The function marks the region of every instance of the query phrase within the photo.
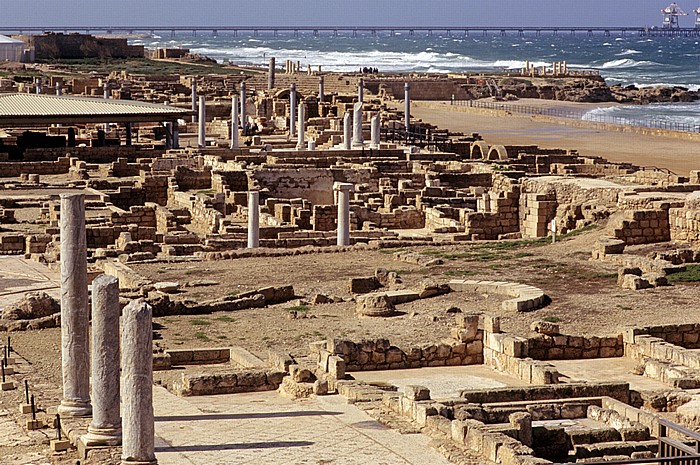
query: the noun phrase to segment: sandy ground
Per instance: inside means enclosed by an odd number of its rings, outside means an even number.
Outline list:
[[[700,142],[675,138],[606,131],[535,121],[528,115],[515,115],[507,117],[488,116],[474,112],[456,112],[447,104],[444,110],[426,108],[417,103],[412,106],[412,116],[448,130],[468,133],[477,132],[490,144],[513,145],[537,145],[543,148],[555,148],[574,149],[584,156],[601,156],[611,161],[622,162],[629,162],[642,166],[654,166],[668,169],[680,175],[687,175],[690,170],[700,169]],[[591,109],[605,105],[523,99],[512,104],[564,109],[583,110]]]
[[[240,345],[264,358],[268,349],[285,350],[296,356],[307,355],[309,342],[330,338],[369,339],[382,337],[403,348],[448,338],[454,319],[448,308],[457,307],[466,312],[485,312],[501,315],[503,330],[527,336],[531,322],[547,317],[558,320],[564,334],[617,335],[628,325],[674,324],[695,322],[699,317],[691,303],[700,297],[700,286],[682,284],[641,291],[623,290],[616,285],[617,268],[613,265],[589,260],[593,242],[604,230],[598,229],[552,245],[521,243],[511,248],[484,244],[417,249],[430,256],[443,258],[444,265],[428,268],[395,260],[390,251],[361,251],[338,254],[303,255],[283,258],[255,258],[197,263],[175,266],[160,264],[138,265],[133,268],[154,281],[184,281],[203,278],[216,280],[219,284],[211,287],[189,288],[176,298],[200,300],[222,297],[232,292],[258,288],[263,286],[293,284],[298,297],[308,299],[318,292],[350,298],[348,286],[350,277],[372,276],[377,266],[396,271],[404,278],[399,288],[418,289],[424,279],[445,283],[452,279],[488,279],[523,283],[542,288],[551,299],[551,303],[542,309],[528,313],[507,312],[501,309],[502,296],[456,293],[399,305],[400,314],[393,318],[356,318],[354,302],[312,305],[297,313],[304,318],[291,319],[288,312],[299,303],[293,302],[261,308],[197,316],[177,316],[156,318],[160,346],[173,348]]]

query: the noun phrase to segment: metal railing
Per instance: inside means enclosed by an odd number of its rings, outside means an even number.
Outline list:
[[[657,457],[641,459],[630,459],[609,461],[587,462],[586,465],[606,465],[651,464],[692,465],[700,465],[700,434],[676,424],[662,419],[658,419],[659,424],[658,447]],[[684,438],[683,440],[669,437],[669,431],[675,432],[675,435]],[[575,465],[574,463],[556,464],[558,465]]]
[[[700,125],[652,119],[639,120],[603,115],[592,115],[587,111],[577,111],[569,109],[555,108],[543,108],[535,106],[527,105],[466,100],[452,100],[450,105],[505,111],[513,113],[532,115],[538,115],[587,121],[601,123],[645,127],[649,128],[685,132],[700,133]]]
[[[400,142],[408,145],[412,145],[431,150],[445,152],[451,152],[453,147],[453,142],[448,133],[435,133],[429,129],[411,127],[409,131],[404,128],[394,128],[382,127],[380,130],[380,136],[383,141],[388,142]]]

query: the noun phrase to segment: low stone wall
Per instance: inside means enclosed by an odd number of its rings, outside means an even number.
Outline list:
[[[173,385],[174,392],[180,396],[194,396],[269,391],[278,389],[283,379],[288,373],[271,369],[263,370],[257,369],[255,370],[238,370],[213,374],[200,374],[192,375],[183,373],[181,381]]]
[[[0,254],[9,255],[19,255],[25,253],[25,236],[21,234],[8,234],[0,236]]]
[[[622,216],[612,220],[609,226],[612,235],[618,239],[624,240],[626,244],[641,244],[661,242],[666,242],[670,240],[671,236],[669,220],[669,209],[656,209],[630,210],[624,211]]]
[[[193,365],[210,364],[225,363],[230,361],[230,348],[208,348],[204,349],[169,349],[164,352],[169,355],[172,366],[173,365]]]
[[[18,177],[22,174],[28,174],[51,175],[64,174],[68,173],[71,165],[69,157],[59,156],[56,161],[14,162],[0,162],[0,178],[5,178]]]
[[[505,295],[513,298],[502,303],[503,310],[521,312],[534,310],[541,307],[545,302],[545,294],[541,289],[531,286],[515,283],[491,281],[465,280],[451,280],[448,284],[453,291],[461,292],[482,293]]]
[[[482,331],[477,329],[478,321],[478,315],[470,315],[463,319],[463,322],[453,329],[453,339],[442,339],[439,343],[433,343],[402,349],[392,345],[388,340],[383,339],[355,342],[348,340],[333,340],[323,341],[311,344],[311,356],[316,359],[320,367],[327,371],[329,367],[329,358],[334,356],[339,357],[343,360],[347,371],[365,371],[427,367],[469,365],[483,363],[483,352]]]
[[[531,384],[557,384],[559,380],[559,374],[555,367],[548,363],[528,358],[528,343],[526,339],[501,333],[491,324],[485,324],[485,328],[492,325],[492,330],[485,329],[484,336],[484,348],[483,352],[484,364],[496,370]]]
[[[574,336],[558,334],[541,334],[535,337],[531,337],[527,339],[529,356],[539,360],[586,359],[617,357],[622,357],[624,353],[623,335],[610,337],[596,337]]]
[[[607,396],[624,403],[628,403],[630,394],[629,384],[620,382],[591,382],[589,383],[571,383],[540,386],[511,387],[495,388],[479,390],[464,390],[460,392],[460,398],[469,403],[485,404],[509,402],[536,401],[559,399],[602,397]]]

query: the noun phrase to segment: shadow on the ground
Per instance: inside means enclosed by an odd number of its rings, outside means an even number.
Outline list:
[[[280,412],[258,413],[230,414],[215,414],[168,416],[155,416],[155,422],[183,421],[193,421],[226,420],[259,419],[295,417],[317,416],[334,415],[338,415],[342,414],[341,412],[319,411],[299,411],[295,412]]]
[[[223,444],[201,445],[177,446],[163,446],[155,448],[155,452],[197,452],[212,451],[233,450],[256,449],[286,448],[293,447],[300,447],[311,446],[315,443],[308,441],[277,441],[275,442],[243,443],[237,444]]]

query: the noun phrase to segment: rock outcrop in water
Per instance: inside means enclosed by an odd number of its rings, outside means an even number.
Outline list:
[[[628,86],[624,87],[617,85],[610,88],[616,101],[620,103],[634,103],[639,104],[662,103],[694,102],[700,100],[700,92],[677,86],[671,87],[666,86],[638,88],[635,86]]]

